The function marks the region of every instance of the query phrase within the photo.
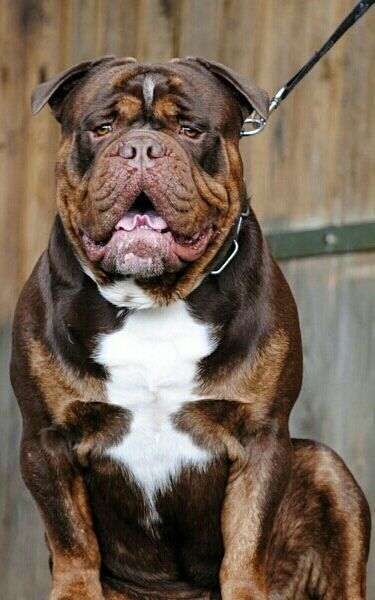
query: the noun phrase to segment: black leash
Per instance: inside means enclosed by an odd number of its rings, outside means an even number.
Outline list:
[[[348,29],[356,23],[374,3],[375,0],[361,0],[347,16],[324,44],[296,74],[275,94],[270,103],[269,110],[270,115],[289,94],[294,88],[308,73],[322,57],[326,54]],[[238,239],[243,221],[249,214],[249,208],[244,212],[242,212],[238,220],[234,238],[232,241],[231,252],[221,265],[211,272],[212,275],[218,275],[223,271],[236,255],[239,249]],[[263,118],[255,113],[249,118],[245,120],[245,124],[251,125],[251,129],[242,129],[240,133],[240,137],[251,136],[261,132],[264,128],[267,121]]]
[[[375,2],[375,0],[361,0],[347,16],[324,44],[310,59],[275,95],[272,99],[269,108],[270,115],[289,94],[294,88],[309,72],[315,65],[333,46],[342,36],[345,32],[357,22]],[[240,137],[255,135],[263,130],[266,124],[266,120],[261,117],[253,116],[245,120],[245,123],[252,125],[252,129],[243,129],[240,133]]]

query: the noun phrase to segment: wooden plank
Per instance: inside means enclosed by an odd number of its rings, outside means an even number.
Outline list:
[[[51,157],[56,156],[58,136],[58,127],[47,108],[35,118],[30,113],[30,94],[37,84],[49,78],[60,69],[59,34],[59,24],[60,14],[58,1],[37,0],[24,18],[25,35],[24,42],[25,70],[22,77],[23,101],[24,110],[22,127],[23,131],[22,147],[24,164],[23,171],[23,187],[22,194],[18,201],[21,255],[21,269],[20,276],[22,282],[26,279],[41,251],[41,241],[45,242],[48,238],[51,225],[55,212],[54,183],[54,170],[51,164]],[[22,8],[18,18],[22,16]],[[46,170],[46,164],[51,166]]]
[[[0,597],[11,600],[39,600],[47,598],[50,581],[47,552],[41,520],[32,499],[21,478],[19,470],[19,443],[21,427],[21,420],[17,404],[12,392],[8,376],[8,370],[10,347],[10,322],[0,328],[0,439],[1,443],[0,462],[0,520],[1,524],[0,537]]]
[[[23,57],[21,51],[22,44],[20,36],[15,34],[18,27],[14,14],[9,8],[6,0],[0,0],[0,10],[2,17],[0,21],[0,74],[1,82],[0,107],[0,271],[3,281],[7,281],[7,285],[0,286],[0,318],[2,323],[6,318],[13,305],[13,299],[16,294],[19,259],[17,251],[18,239],[16,232],[18,223],[18,207],[17,203],[22,189],[22,178],[19,172],[20,159],[22,152],[22,130],[23,100],[13,83],[15,77],[21,79],[23,68]],[[14,257],[11,277],[7,280],[10,255]],[[13,227],[8,226],[13,223]]]
[[[369,72],[374,40],[373,32],[375,15],[373,10],[358,22],[296,89],[272,116],[266,129],[260,136],[241,142],[245,166],[245,173],[255,210],[268,230],[278,230],[289,227],[319,226],[329,222],[337,223],[374,217],[375,211],[371,190],[374,186],[373,154],[368,150],[374,145],[370,138],[374,116],[369,104],[374,95],[374,79]],[[243,10],[236,29],[237,48],[232,65],[273,93],[293,74],[334,29],[338,23],[353,6],[351,0],[338,3],[317,0],[303,3],[285,2],[281,11],[278,1],[263,3],[263,10],[254,12],[254,23],[261,23],[262,41],[258,46],[251,46],[251,40],[257,40],[257,33],[252,31],[252,11],[246,10],[247,3],[237,2],[233,11],[237,15],[237,7]],[[231,48],[232,36],[225,46]],[[251,3],[255,9],[259,8],[259,3]],[[259,52],[263,58],[259,64]]]
[[[221,0],[206,0],[202,2],[199,0],[181,0],[179,4],[180,18],[178,53],[179,56],[201,56],[210,59],[216,59],[219,50],[221,29],[223,25],[222,19],[224,12],[224,2]]]
[[[25,164],[23,142],[23,126],[25,109],[22,83],[25,69],[24,60],[22,34],[24,20],[20,18],[18,1],[11,6],[6,0],[0,0],[0,9],[2,17],[0,21],[0,74],[1,78],[0,111],[1,126],[0,131],[0,269],[2,280],[8,284],[0,287],[0,317],[2,322],[9,317],[13,306],[18,287],[22,262],[22,258],[19,252],[20,234],[20,219],[21,215],[19,202],[23,195],[23,173],[22,169]],[[9,259],[12,255],[12,269],[9,273]],[[20,81],[20,86],[14,86],[14,81]]]
[[[140,0],[139,5],[138,22],[136,46],[136,55],[139,60],[147,62],[165,62],[174,56],[175,52],[177,17],[177,12],[178,4],[161,0]]]
[[[126,56],[136,56],[136,51],[137,31],[139,19],[139,4],[138,0],[113,0],[106,3],[106,35],[104,51],[105,54],[114,54],[119,57]]]
[[[10,344],[10,317],[18,292],[47,238],[54,207],[52,157],[56,149],[56,128],[47,112],[34,122],[31,117],[29,95],[32,88],[41,80],[50,76],[59,69],[57,54],[57,31],[58,7],[55,2],[36,1],[28,4],[19,0],[12,2],[0,1],[1,21],[1,68],[2,86],[1,95],[1,130],[0,167],[1,171],[0,232],[1,237],[0,270],[5,284],[1,290],[0,319],[0,438],[1,442],[0,479],[0,520],[2,524],[0,539],[0,598],[39,600],[46,597],[49,584],[43,528],[33,502],[21,479],[18,464],[18,443],[20,435],[20,417],[17,405],[11,390],[8,375]],[[46,171],[45,164],[52,166],[51,170]]]
[[[82,0],[76,1],[72,0],[66,3],[67,23],[70,42],[68,48],[69,55],[68,60],[69,64],[89,59],[104,54],[105,36],[105,31],[107,26],[106,15],[106,3],[100,0]]]
[[[373,433],[375,428],[374,407],[375,371],[373,367],[375,358],[375,267],[373,253],[321,258],[316,258],[282,263],[282,268],[288,279],[296,299],[300,315],[304,353],[304,381],[301,395],[292,413],[291,420],[291,430],[293,435],[310,438],[326,443],[342,456],[365,492],[372,510],[375,506],[375,488],[373,462],[375,454],[375,441]],[[375,553],[373,544],[369,568],[369,598],[375,597]]]

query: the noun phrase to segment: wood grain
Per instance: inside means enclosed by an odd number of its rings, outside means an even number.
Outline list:
[[[291,261],[282,265],[298,305],[302,331],[304,358],[304,380],[301,395],[291,415],[291,435],[319,440],[334,448],[344,459],[364,491],[370,504],[374,520],[375,493],[373,459],[375,452],[375,419],[374,402],[375,380],[374,358],[375,338],[375,270],[374,255],[370,253],[363,254],[315,258]],[[368,600],[375,596],[374,546],[368,571]]]
[[[46,598],[49,579],[41,523],[28,493],[21,481],[18,468],[19,413],[7,377],[10,342],[10,324],[17,294],[46,243],[54,212],[54,161],[59,129],[46,109],[34,119],[29,113],[29,96],[34,85],[75,62],[103,54],[132,55],[146,61],[164,61],[174,56],[199,55],[225,62],[273,94],[323,42],[352,7],[354,0],[283,0],[121,0],[0,0],[0,303],[0,522],[0,598],[39,600]],[[331,51],[272,116],[263,135],[241,142],[247,185],[253,197],[253,204],[265,230],[316,226],[375,218],[374,187],[374,80],[372,65],[375,47],[375,11],[370,11]],[[374,454],[374,363],[375,271],[373,254],[297,260],[283,265],[299,304],[305,351],[305,380],[301,398],[292,416],[293,433],[327,442],[344,457],[374,506],[375,490],[372,461]],[[369,598],[375,597],[375,560],[371,559]]]

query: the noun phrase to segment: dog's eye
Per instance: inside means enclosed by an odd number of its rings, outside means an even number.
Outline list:
[[[98,126],[93,130],[96,136],[98,137],[102,137],[112,132],[112,125],[109,123],[104,123]]]
[[[181,126],[180,129],[180,134],[184,135],[190,138],[196,138],[200,136],[201,134],[202,133],[198,130],[188,126]]]

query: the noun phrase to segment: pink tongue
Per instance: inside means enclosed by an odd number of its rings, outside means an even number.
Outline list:
[[[117,230],[123,229],[121,230],[131,231],[141,226],[145,226],[155,230],[162,230],[168,228],[167,224],[163,218],[155,211],[149,210],[144,214],[140,214],[135,211],[130,211],[124,215],[116,225],[115,228]]]

